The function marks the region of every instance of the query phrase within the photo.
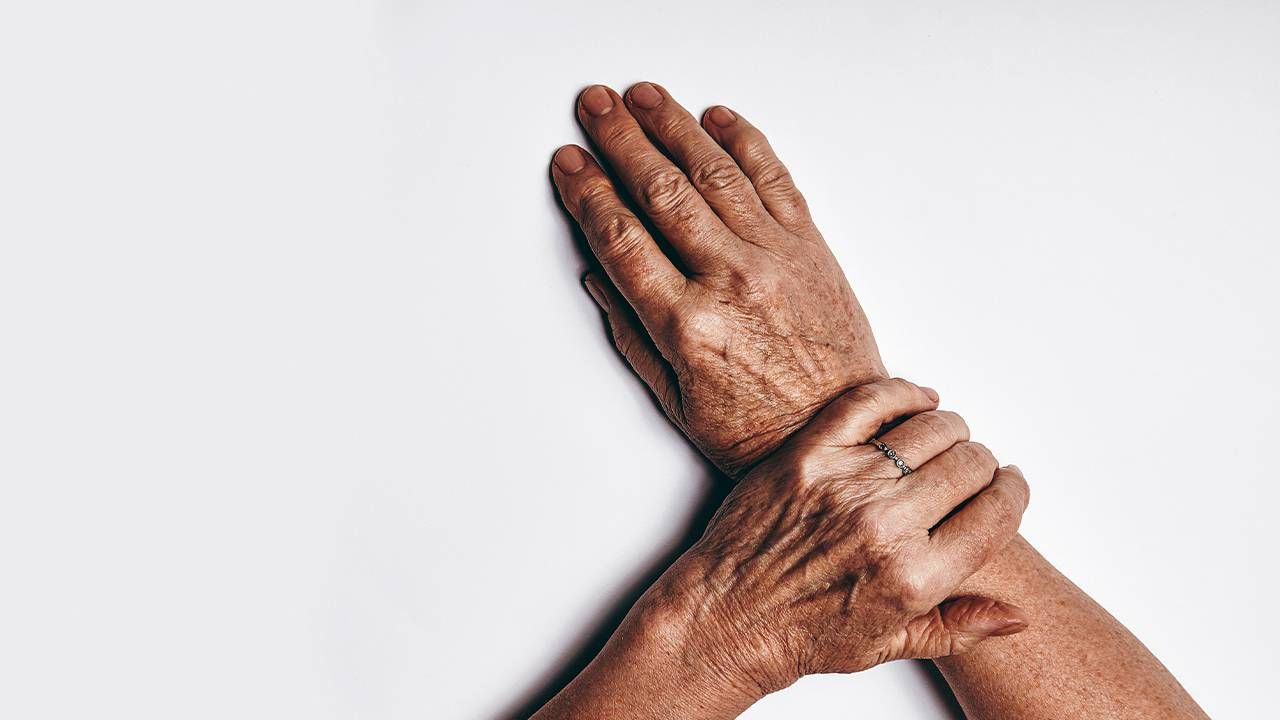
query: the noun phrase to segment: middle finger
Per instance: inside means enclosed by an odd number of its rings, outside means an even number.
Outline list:
[[[668,152],[685,172],[702,197],[733,232],[745,239],[757,237],[762,226],[777,225],[763,205],[750,181],[732,157],[708,135],[700,123],[663,88],[653,83],[641,82],[631,87],[625,95],[628,107],[644,130]]]
[[[713,271],[722,259],[733,236],[692,185],[687,177],[650,142],[617,93],[601,85],[586,88],[579,97],[578,116],[587,133],[626,187],[632,197],[693,273],[702,274]]]

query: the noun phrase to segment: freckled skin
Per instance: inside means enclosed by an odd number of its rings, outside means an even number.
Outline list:
[[[811,673],[856,672],[891,660],[965,652],[988,638],[1020,633],[1027,625],[1019,608],[990,598],[953,595],[959,583],[1005,545],[1015,533],[1028,499],[1028,486],[1016,468],[999,469],[989,451],[974,444],[930,441],[923,418],[936,407],[936,395],[900,379],[867,384],[838,398],[803,430],[744,477],[727,498],[702,537],[642,597],[598,658],[534,717],[540,719],[580,717],[733,718],[756,700]],[[866,442],[887,419],[911,415],[895,431],[905,446],[920,447],[912,483],[885,483],[886,457]],[[959,479],[940,496],[929,478],[941,472]],[[953,442],[967,433],[961,422],[948,423]]]
[[[552,176],[565,207],[583,230],[597,265],[583,282],[606,314],[614,342],[670,418],[706,456],[728,474],[738,478],[777,449],[842,392],[886,377],[868,321],[808,212],[803,198],[762,134],[734,111],[716,105],[698,122],[660,86],[641,82],[622,96],[603,86],[591,86],[580,95],[576,114],[598,152],[617,178],[616,185],[585,149],[566,145],[553,158]],[[1030,612],[1029,630],[938,662],[970,719],[1204,718],[1204,714],[1176,680],[1137,639],[1019,537],[962,585],[961,592],[1012,602]]]
[[[773,217],[735,161],[674,101],[662,103],[646,116],[628,114],[621,97],[603,88],[586,92],[578,116],[628,184],[631,195],[659,228],[678,228],[667,237],[690,274],[679,273],[614,190],[601,168],[580,149],[566,148],[553,170],[567,208],[586,227],[595,229],[586,235],[609,279],[595,275],[588,281],[611,308],[611,325],[617,342],[649,383],[667,415],[716,464],[735,477],[777,447],[843,389],[886,377],[870,328],[850,286],[798,195]],[[641,126],[666,128],[690,140],[669,142],[674,152],[717,164],[714,187],[700,189],[650,145]],[[755,168],[758,176],[768,175],[779,193],[789,192],[790,178],[774,159]],[[713,213],[705,200],[749,208],[750,213]],[[753,129],[742,141],[765,142]]]

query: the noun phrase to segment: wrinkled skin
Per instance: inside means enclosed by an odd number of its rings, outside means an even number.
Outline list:
[[[568,145],[556,153],[552,174],[565,206],[581,226],[594,255],[609,280],[589,274],[586,287],[608,315],[616,345],[655,394],[665,412],[713,462],[735,477],[774,449],[843,389],[886,376],[870,328],[840,267],[811,220],[804,201],[761,133],[726,108],[712,108],[701,125],[660,87],[641,82],[623,98],[601,85],[587,89],[578,100],[578,117],[622,184],[622,193],[585,150]],[[631,210],[627,195],[644,216],[644,222]]]
[[[770,693],[810,673],[850,673],[905,657],[937,657],[966,651],[990,635],[1015,633],[1026,627],[1017,609],[985,598],[963,597],[939,606],[972,573],[1014,536],[1029,496],[1026,483],[1017,468],[1000,468],[986,447],[957,439],[966,432],[959,423],[926,421],[921,414],[936,407],[936,397],[903,380],[887,380],[864,385],[837,399],[784,447],[749,473],[728,497],[699,542],[682,561],[686,573],[693,566],[700,628],[715,628],[711,645],[741,666],[734,669]],[[886,481],[885,472],[898,473],[881,452],[866,443],[886,423],[908,414],[915,415],[893,431],[897,444],[915,449],[917,470],[897,481]],[[973,496],[976,500],[947,518],[960,505]]]
[[[605,87],[587,88],[578,99],[578,117],[616,181],[616,185],[581,147],[562,147],[554,158],[552,176],[566,207],[581,227],[599,266],[584,282],[605,312],[617,347],[658,398],[669,416],[709,458],[734,477],[755,464],[844,389],[885,376],[864,316],[810,218],[802,197],[762,135],[734,112],[717,105],[696,122],[660,87],[641,82],[627,91],[625,100]],[[991,595],[1017,603],[1033,617],[1033,630],[938,663],[970,718],[1112,718],[1120,707],[1126,716],[1147,718],[1206,717],[1193,700],[1143,644],[1019,537],[960,588],[964,594]],[[609,649],[575,685],[567,706],[576,698],[607,709],[576,716],[720,718],[737,714],[714,711],[705,694],[671,711],[672,688],[696,687],[700,664],[680,664],[678,655],[668,651],[644,673],[629,653]],[[889,443],[909,458],[915,449]],[[941,428],[948,420],[922,412]],[[771,522],[743,515],[738,522]]]
[[[958,586],[1013,538],[1028,501],[1028,487],[1017,468],[999,468],[987,448],[958,439],[968,432],[955,415],[936,413],[937,394],[902,380],[883,380],[858,387],[837,398],[776,452],[749,472],[729,495],[700,540],[675,563],[641,599],[592,667],[546,707],[537,717],[648,717],[636,702],[656,702],[663,717],[732,717],[760,698],[812,673],[854,672],[897,659],[947,656],[966,652],[988,638],[1018,633],[1028,625],[1021,609],[983,596],[953,596]],[[910,415],[885,435],[910,452],[916,469],[906,476],[869,443],[887,423]],[[636,688],[650,680],[661,686],[660,693]]]

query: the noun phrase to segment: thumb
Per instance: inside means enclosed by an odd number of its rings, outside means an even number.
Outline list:
[[[679,392],[674,371],[659,352],[625,300],[612,285],[589,272],[583,279],[584,287],[604,313],[616,348],[635,372],[651,390],[666,414],[679,425]]]
[[[934,658],[964,653],[972,649],[986,639],[1014,634],[1026,629],[1029,624],[1026,612],[1019,607],[984,597],[964,596],[945,602],[926,613],[911,620],[899,635],[901,653],[898,658]]]

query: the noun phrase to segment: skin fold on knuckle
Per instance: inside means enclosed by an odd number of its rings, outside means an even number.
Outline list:
[[[581,181],[574,190],[574,200],[570,208],[576,210],[575,216],[588,225],[592,217],[608,212],[609,208],[617,203],[617,193],[612,184],[605,177],[597,176]]]
[[[690,214],[688,208],[692,191],[687,179],[682,173],[673,168],[662,167],[649,171],[639,182],[639,202],[648,214],[655,217],[672,217],[678,221]]]
[[[970,430],[966,420],[962,416],[955,412],[946,410],[940,410],[936,411],[940,416],[945,418],[957,442],[966,442],[969,440]]]
[[[953,446],[961,451],[957,471],[973,476],[981,476],[989,482],[993,479],[998,466],[998,462],[992,452],[983,444],[970,441],[965,441]]]
[[[682,145],[687,144],[689,137],[685,120],[679,113],[667,112],[650,121],[652,134],[665,144],[670,145]],[[664,102],[663,107],[669,109],[669,105]]]
[[[729,201],[742,204],[747,200],[744,187],[745,179],[736,163],[731,158],[719,153],[701,159],[693,164],[691,179],[697,188],[704,193],[730,194]]]
[[[936,605],[938,599],[935,587],[924,568],[913,562],[900,558],[894,558],[887,566],[879,580],[880,597],[887,606],[897,612],[913,615],[923,612]]]
[[[646,233],[642,226],[625,210],[596,208],[589,214],[585,224],[588,229],[588,238],[594,240],[593,245],[601,262],[614,263],[625,259],[642,248],[646,240]]]
[[[642,130],[630,122],[616,122],[597,129],[593,132],[597,145],[610,157],[623,157],[638,156],[644,154],[646,147],[652,149]]]
[[[761,161],[761,166],[757,172],[754,183],[761,192],[779,196],[794,196],[796,188],[793,179],[787,168],[774,158],[769,158]]]
[[[679,349],[682,361],[687,365],[696,365],[706,360],[697,351],[701,349],[711,349],[724,346],[725,332],[722,319],[715,312],[699,307],[692,307],[672,315],[666,324],[664,336],[668,343]]]
[[[874,383],[859,386],[850,391],[848,403],[851,410],[862,412],[872,417],[876,417],[885,421],[892,418],[887,416],[893,412],[889,399],[890,390],[880,383]]]
[[[900,505],[889,500],[872,500],[850,510],[848,516],[853,536],[868,558],[881,559],[890,559],[896,557],[902,544],[906,519]]]

